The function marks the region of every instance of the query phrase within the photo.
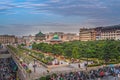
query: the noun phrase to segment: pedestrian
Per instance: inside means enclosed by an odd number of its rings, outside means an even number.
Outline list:
[[[114,78],[114,80],[117,80],[115,72],[113,76]]]
[[[80,68],[80,64],[78,64],[79,69]]]
[[[120,74],[118,74],[119,79],[120,78]]]
[[[114,76],[114,80],[117,80],[116,76],[115,78]]]
[[[104,72],[102,71],[101,70],[100,75],[103,79],[104,75]]]
[[[48,74],[50,72],[48,68],[47,70]]]

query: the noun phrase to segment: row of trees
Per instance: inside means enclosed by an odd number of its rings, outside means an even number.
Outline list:
[[[34,51],[21,47],[25,45],[22,45],[24,44],[20,45],[19,44],[18,49],[23,50],[27,52],[28,55],[29,53],[29,56],[33,57],[31,58],[36,58],[36,59],[41,61],[42,62],[46,64],[51,63],[54,59],[54,58],[50,56],[46,56],[42,53],[35,51]]]
[[[116,60],[120,58],[120,41],[108,40],[104,40],[106,41],[93,41],[83,42],[79,41],[67,42],[59,44],[55,44],[53,45],[45,43],[41,43],[37,44],[35,43],[32,45],[33,49],[42,51],[43,52],[48,53],[48,52],[53,54],[54,55],[62,55],[68,58],[73,58],[77,59],[84,58],[97,58],[101,60],[109,61],[112,60]]]

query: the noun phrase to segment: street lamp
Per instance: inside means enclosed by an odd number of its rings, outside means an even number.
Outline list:
[[[87,62],[86,69],[87,71],[88,63],[88,52],[87,54]]]
[[[85,64],[86,68],[87,71],[88,63],[88,56],[89,48],[87,48],[86,43],[85,46],[87,49],[86,48],[86,53],[87,57],[86,55],[87,59],[86,62],[87,60],[87,64]]]
[[[37,59],[34,59],[34,63],[33,68],[34,68],[34,72],[36,72],[36,69],[37,65],[35,64],[36,60]]]

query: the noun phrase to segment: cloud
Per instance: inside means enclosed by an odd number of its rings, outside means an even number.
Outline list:
[[[0,14],[9,14],[10,13],[11,14],[16,12],[11,10],[17,7],[16,4],[14,4],[8,1],[3,1],[5,2],[0,2]]]
[[[60,2],[60,0],[51,0],[49,1],[55,3]]]
[[[22,9],[28,11],[28,13],[33,14],[33,15],[41,13],[43,14],[48,13],[46,14],[51,14],[63,16],[67,17],[76,16],[82,17],[86,18],[86,22],[85,20],[84,23],[97,25],[104,24],[115,24],[119,23],[120,19],[120,8],[119,10],[120,4],[119,5],[120,1],[120,0],[27,0],[19,2],[15,2],[14,0],[10,0],[4,1],[5,0],[0,0],[0,14],[7,13],[5,14],[12,13],[10,14],[15,13],[17,13],[14,11],[18,10],[19,14],[20,13],[18,9]],[[29,7],[29,11],[28,9]],[[82,22],[81,24],[83,24]],[[51,25],[50,23],[49,25]]]
[[[21,24],[10,24],[5,26],[1,25],[0,26],[0,34],[9,34],[13,35],[14,34],[18,36],[24,35],[28,35],[32,34],[33,35],[37,33],[41,30],[43,33],[54,32],[58,31],[59,32],[73,32],[78,33],[79,31],[79,26],[69,25],[61,23],[51,23],[47,22],[49,23],[43,23],[36,25]]]
[[[51,0],[49,1],[54,1],[58,3],[51,2],[53,3],[49,2],[45,3],[44,2],[45,6],[38,6],[36,7],[37,4],[32,5],[33,9],[39,11],[47,11],[51,13],[52,12],[53,14],[57,14],[65,16],[67,15],[68,16],[95,16],[94,14],[98,14],[99,13],[100,15],[100,12],[103,12],[107,10],[107,6],[103,4],[104,3],[97,1],[99,0],[92,0],[94,1],[88,0],[75,0],[77,1],[73,0]],[[99,15],[95,15],[97,16]]]
[[[117,19],[118,21],[120,17],[119,13],[120,15],[120,8],[119,10],[120,4],[119,5],[120,1],[118,0],[106,0],[102,1],[98,0],[61,0],[57,3],[45,3],[49,5],[50,6],[40,7],[35,7],[35,10],[40,11],[47,11],[49,13],[57,14],[65,16],[76,16],[87,17],[89,19],[95,19],[88,22],[90,23],[93,24],[95,23],[96,24],[100,22],[101,25],[103,21],[104,24],[106,21],[106,24],[113,23],[112,21],[114,21],[114,23],[118,23]],[[88,21],[86,21],[87,24]],[[95,21],[98,20],[97,22]]]
[[[24,2],[20,3],[16,6],[19,8],[31,8],[40,7],[44,7],[48,6],[48,4],[40,3],[35,3],[27,2]]]
[[[12,24],[8,25],[4,25],[6,26],[1,25],[0,28],[0,34],[7,34],[20,36],[23,35],[29,35],[31,32],[31,35],[34,31],[35,32],[34,28],[32,28],[33,25],[17,24]]]

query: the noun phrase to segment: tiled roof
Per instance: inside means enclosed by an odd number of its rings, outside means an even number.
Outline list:
[[[44,36],[46,35],[41,32],[40,31],[37,35],[36,33],[36,36]]]

